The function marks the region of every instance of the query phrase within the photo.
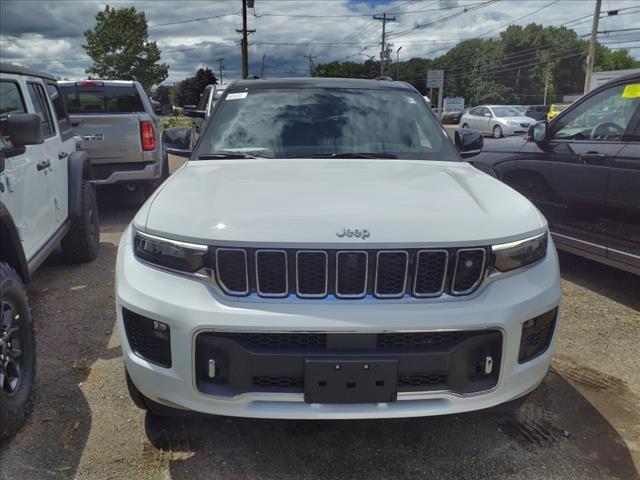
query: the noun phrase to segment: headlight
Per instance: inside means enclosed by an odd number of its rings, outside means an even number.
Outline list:
[[[207,266],[208,246],[167,239],[134,231],[134,251],[137,258],[146,262],[162,267],[189,273],[194,273],[206,267]]]
[[[507,123],[508,125],[515,126],[519,125],[519,122],[514,121],[512,120],[508,120]]]
[[[534,237],[518,241],[493,246],[492,251],[494,258],[494,267],[501,272],[506,272],[527,266],[537,262],[544,258],[546,254],[548,241],[548,233],[546,232]]]

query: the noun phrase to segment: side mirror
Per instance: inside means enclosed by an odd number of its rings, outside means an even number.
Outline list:
[[[491,113],[488,112],[483,115],[483,116],[488,118],[492,117]]]
[[[10,141],[14,148],[18,148],[30,145],[43,144],[44,138],[41,122],[41,118],[38,114],[26,113],[12,114],[7,117],[5,121],[5,128]]]
[[[457,149],[461,156],[464,158],[472,157],[481,153],[483,146],[483,138],[480,131],[468,129],[457,129],[454,134],[454,142]]]
[[[529,127],[528,133],[527,135],[527,139],[535,141],[537,143],[542,143],[546,141],[548,133],[547,126],[547,121],[543,120],[536,123]]]
[[[167,153],[181,157],[190,158],[192,153],[191,148],[191,127],[173,127],[164,130],[162,136],[162,143]]]

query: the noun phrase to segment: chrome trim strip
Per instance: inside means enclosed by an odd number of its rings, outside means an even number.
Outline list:
[[[407,251],[401,250],[382,250],[377,252],[376,257],[376,266],[374,282],[374,295],[379,298],[401,298],[404,294],[406,290],[407,279],[408,275],[409,259],[409,255]],[[404,279],[402,288],[400,292],[396,294],[380,294],[378,291],[378,276],[380,265],[379,266],[380,255],[391,254],[396,254],[401,252],[405,257],[405,266]]]
[[[142,232],[134,229],[134,238],[139,235],[142,238],[167,244],[175,246],[181,248],[185,248],[195,250],[202,252],[207,252],[209,248],[207,245],[196,244],[160,237]]]
[[[363,250],[343,250],[336,252],[336,266],[335,289],[335,295],[337,298],[354,299],[362,298],[366,296],[368,281],[368,273],[369,267],[368,252]],[[338,267],[340,255],[349,253],[360,253],[364,254],[365,258],[365,270],[364,287],[362,293],[358,294],[339,294],[339,284],[338,280],[339,272],[339,267]]]
[[[464,295],[472,292],[481,283],[485,276],[486,254],[486,250],[483,248],[468,248],[457,250],[456,254],[456,258],[453,275],[451,286],[451,293],[455,295]],[[465,252],[468,251],[482,251],[483,255],[482,265],[480,274],[478,278],[474,284],[468,289],[460,291],[454,289],[456,278],[457,269],[459,257],[461,252]]]
[[[493,245],[491,248],[493,252],[511,249],[516,248],[528,242],[536,240],[545,236],[549,233],[544,231],[543,233],[524,239],[503,244]]]
[[[216,267],[215,272],[216,278],[218,283],[227,294],[237,296],[243,296],[249,294],[249,287],[248,264],[246,250],[239,248],[216,248],[215,258],[216,262]],[[234,291],[227,288],[224,284],[220,277],[219,272],[219,257],[218,253],[221,251],[238,251],[243,253],[244,259],[245,269],[246,289],[243,291]]]
[[[300,393],[248,392],[231,396],[210,395],[202,392],[197,388],[196,373],[196,363],[195,349],[197,336],[202,333],[210,332],[231,333],[289,333],[293,334],[306,333],[320,333],[329,334],[356,333],[361,334],[374,333],[378,334],[385,333],[418,333],[451,332],[478,330],[498,330],[502,336],[500,369],[495,387],[486,390],[465,394],[458,393],[450,390],[403,392],[398,392],[398,400],[411,400],[415,397],[420,397],[415,400],[427,397],[441,397],[445,395],[461,398],[474,397],[491,393],[499,389],[503,381],[503,374],[506,362],[504,360],[506,353],[507,345],[505,328],[500,325],[483,325],[452,329],[396,329],[378,330],[372,329],[331,331],[321,330],[279,330],[221,328],[202,328],[193,332],[191,351],[191,361],[192,365],[191,374],[193,391],[202,398],[217,401],[238,401],[248,397],[256,396],[263,397],[267,400],[281,401],[286,402],[293,398],[300,402],[304,402],[304,395]],[[552,335],[557,336],[557,327]]]
[[[296,253],[296,295],[301,298],[325,298],[328,294],[328,255],[326,251],[322,250],[298,250]],[[299,269],[298,265],[299,259],[298,257],[300,253],[319,253],[324,255],[325,259],[325,284],[324,293],[320,294],[304,294],[300,293],[299,286]]]
[[[266,249],[255,250],[254,258],[255,264],[256,290],[259,296],[267,298],[283,298],[289,295],[289,283],[288,279],[289,275],[288,266],[288,256],[286,250]],[[259,276],[258,271],[258,255],[261,253],[280,253],[284,255],[285,261],[285,290],[281,293],[270,293],[262,292],[260,288]]]
[[[412,292],[413,295],[419,298],[424,298],[437,297],[441,296],[444,292],[448,270],[449,258],[449,254],[448,250],[441,249],[437,249],[431,250],[426,249],[424,250],[419,250],[416,255],[416,266],[414,276],[414,284]],[[440,290],[438,292],[423,294],[416,292],[417,274],[420,263],[420,255],[424,253],[437,253],[442,251],[445,255],[445,268],[443,274],[441,286]]]

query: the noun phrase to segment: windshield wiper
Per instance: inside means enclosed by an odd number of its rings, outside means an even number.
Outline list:
[[[230,153],[222,153],[206,154],[198,155],[197,159],[204,160],[227,159],[263,159],[269,157],[264,157],[256,156],[245,153],[237,152],[232,152],[234,153],[228,152]]]
[[[367,152],[347,152],[341,153],[337,152],[339,153],[321,154],[301,155],[289,157],[287,158],[361,158],[365,159],[369,158],[373,159],[376,158],[389,159],[393,159],[397,158],[397,155],[389,154],[385,153]]]

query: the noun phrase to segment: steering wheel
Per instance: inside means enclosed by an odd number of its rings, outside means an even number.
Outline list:
[[[602,140],[607,140],[611,137],[620,135],[621,137],[624,132],[624,128],[617,124],[613,122],[609,121],[606,121],[596,124],[591,131],[590,136],[591,139]]]

